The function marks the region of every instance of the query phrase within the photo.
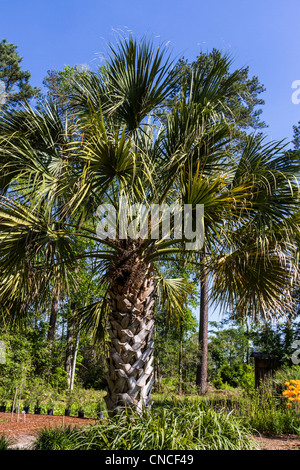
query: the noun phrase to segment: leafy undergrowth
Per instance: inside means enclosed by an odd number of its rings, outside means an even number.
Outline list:
[[[12,439],[2,434],[0,437],[0,451],[3,450],[8,450],[9,447],[12,443]]]
[[[165,407],[147,412],[140,415],[124,410],[122,414],[112,418],[108,418],[99,423],[79,428],[66,428],[44,429],[39,433],[35,446],[35,450],[183,450],[249,450],[257,448],[255,441],[250,437],[247,429],[243,427],[239,420],[224,411],[217,411],[204,407],[199,402],[190,400],[171,404],[167,402]]]
[[[242,423],[245,428],[256,434],[272,435],[273,436],[287,434],[296,434],[300,435],[300,402],[291,402],[292,406],[287,406],[286,399],[282,394],[284,381],[281,379],[279,382],[280,387],[275,388],[272,384],[267,382],[257,389],[247,393],[240,390],[240,393],[230,394],[223,393],[219,394],[213,393],[202,396],[185,398],[188,400],[198,401],[204,409],[206,407],[217,411],[224,411],[233,415]],[[160,408],[165,407],[166,402],[172,403],[172,396],[164,397],[161,395],[155,397],[155,407]],[[180,403],[183,400],[177,396],[176,402]]]

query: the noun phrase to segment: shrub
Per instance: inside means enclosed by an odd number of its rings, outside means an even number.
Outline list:
[[[300,420],[295,411],[286,407],[282,396],[277,394],[271,378],[271,380],[264,383],[252,393],[239,402],[241,403],[239,415],[243,421],[244,425],[251,429],[258,432],[272,435],[288,433],[294,433],[295,427],[296,426],[300,425]]]
[[[56,428],[47,427],[39,431],[37,435],[37,439],[34,445],[34,450],[68,450],[72,448],[72,438],[74,434],[75,430],[68,426],[62,426],[60,427],[54,427]]]
[[[88,425],[69,432],[66,442],[59,433],[53,440],[53,430],[44,430],[42,436],[44,449],[46,441],[47,449],[51,440],[57,446],[65,445],[67,449],[86,450],[205,450],[230,450],[252,449],[256,447],[253,440],[249,437],[248,432],[233,415],[223,412],[217,412],[204,406],[197,400],[180,400],[167,404],[163,407],[156,410],[146,411],[140,415],[125,409],[121,415],[105,419],[99,424]],[[47,438],[47,433],[51,433],[51,439]],[[38,440],[37,446],[41,445]]]
[[[6,437],[3,433],[0,437],[0,451],[3,450],[8,450],[9,447],[12,442],[12,440],[8,437]]]
[[[285,382],[293,380],[300,380],[300,365],[294,365],[292,366],[284,366],[274,372],[273,376],[271,380],[277,393],[281,394],[284,388],[284,386]]]
[[[227,362],[222,365],[218,371],[218,376],[214,379],[213,384],[218,388],[224,388],[222,384],[227,384],[232,387],[241,387],[249,389],[254,387],[254,370],[252,365],[245,364],[241,362],[236,362],[231,365]]]

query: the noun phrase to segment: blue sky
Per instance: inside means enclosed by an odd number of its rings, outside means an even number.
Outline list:
[[[11,2],[0,1],[0,39],[4,38],[18,46],[18,50],[23,59],[23,67],[31,72],[33,85],[41,86],[48,69],[54,68],[61,70],[65,65],[86,64],[94,70],[100,63],[108,41],[114,41],[118,31],[132,31],[138,38],[145,34],[152,37],[159,36],[163,43],[170,41],[170,47],[176,57],[184,56],[192,61],[201,49],[210,50],[215,47],[230,53],[234,59],[235,67],[249,65],[251,75],[257,75],[260,81],[267,88],[263,97],[266,103],[263,109],[263,118],[270,127],[265,131],[270,140],[292,139],[292,126],[300,120],[300,106],[292,103],[292,82],[300,79],[300,0],[183,0],[153,0],[149,2],[141,0],[50,0],[15,0]]]
[[[15,0],[11,2],[1,0],[0,5],[0,40],[4,38],[18,46],[18,52],[23,58],[22,66],[31,72],[33,85],[41,86],[48,69],[62,69],[65,65],[86,64],[93,70],[100,64],[108,42],[114,41],[118,33],[132,31],[138,38],[145,34],[169,45],[174,57],[185,57],[190,60],[195,59],[200,50],[209,51],[215,47],[231,54],[236,68],[247,65],[250,67],[250,74],[258,76],[260,82],[267,88],[263,96],[265,100],[262,117],[270,127],[265,132],[269,139],[290,141],[292,137],[292,126],[300,120],[300,104],[293,104],[291,99],[293,91],[292,84],[295,80],[300,80],[300,0],[294,0],[153,0],[149,2],[142,0],[50,0]]]

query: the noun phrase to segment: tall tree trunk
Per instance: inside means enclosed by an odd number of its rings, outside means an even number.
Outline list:
[[[51,308],[49,323],[48,338],[49,343],[51,349],[54,340],[56,324],[58,308],[59,304],[59,287],[55,287]]]
[[[197,370],[197,377],[196,382],[199,388],[199,394],[205,394],[207,390],[207,371],[208,349],[208,283],[208,275],[207,270],[203,266],[203,274],[201,278],[200,301],[200,307],[199,330],[199,362]]]
[[[250,352],[250,348],[249,333],[249,329],[248,320],[246,317],[246,335],[247,339],[246,354],[246,362],[247,366],[249,364]]]
[[[153,373],[154,375],[154,381],[153,386],[155,390],[155,391],[159,392],[160,390],[159,368],[159,359],[157,351],[156,353],[154,353],[153,367],[154,367]],[[156,328],[154,328],[154,332],[153,335],[154,339],[154,343],[156,344],[157,332]]]
[[[159,365],[159,361],[158,357],[155,361],[154,368],[154,376],[155,390],[158,392],[160,392],[160,380]]]
[[[108,386],[107,394],[105,398],[107,407],[113,414],[118,412],[127,405],[140,413],[144,407],[150,407],[150,393],[154,381],[152,364],[153,360],[153,343],[151,339],[154,328],[154,317],[153,308],[155,300],[155,282],[151,264],[146,265],[136,256],[127,254],[127,262],[131,265],[126,269],[120,260],[121,269],[115,269],[117,274],[112,280],[109,295],[111,312],[109,317],[110,351],[108,362],[108,374],[107,378]]]
[[[286,322],[284,330],[284,338],[285,350],[286,352],[290,351],[291,346],[293,338],[292,320],[292,316],[291,313],[288,313],[286,318]]]
[[[74,386],[75,375],[77,358],[79,346],[80,335],[82,320],[80,320],[77,331],[76,340],[74,351],[73,362],[72,364],[71,375],[70,390],[73,390]]]
[[[67,327],[67,336],[66,353],[65,368],[67,376],[68,388],[71,389],[72,369],[73,348],[74,336],[74,320],[73,316],[69,316],[68,318]]]
[[[183,382],[182,371],[183,349],[183,330],[181,322],[180,323],[180,332],[179,343],[178,362],[178,373],[179,377],[178,392],[180,396],[182,393],[182,386]]]

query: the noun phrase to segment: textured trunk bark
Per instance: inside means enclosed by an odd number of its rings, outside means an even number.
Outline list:
[[[129,407],[141,413],[143,407],[150,408],[150,397],[151,389],[154,381],[152,364],[153,360],[153,342],[151,338],[154,330],[154,319],[153,308],[155,300],[155,283],[151,265],[146,266],[136,258],[130,268],[135,275],[131,277],[129,282],[125,278],[123,283],[121,274],[111,285],[109,295],[111,311],[109,319],[110,351],[108,362],[108,374],[107,378],[108,386],[107,394],[105,398],[107,407],[113,414],[118,412],[125,407]]]
[[[158,392],[162,391],[161,390],[161,383],[160,370],[160,366],[159,359],[157,356],[154,360],[154,382],[155,390]]]
[[[208,349],[208,283],[208,276],[206,271],[204,268],[201,283],[200,309],[199,334],[199,349],[200,363],[197,370],[197,384],[199,388],[199,394],[205,394],[207,390],[207,371]]]
[[[246,338],[247,336],[246,351],[246,364],[249,364],[250,352],[249,335],[249,328],[247,318],[246,320],[246,331],[247,335]]]
[[[48,340],[50,344],[50,349],[52,346],[52,344],[54,340],[57,315],[59,303],[59,289],[58,286],[55,290],[51,308],[49,323]]]
[[[183,352],[183,331],[181,323],[180,325],[180,335],[179,344],[178,363],[178,373],[179,377],[178,392],[180,396],[182,393],[182,389],[183,381],[182,372]]]
[[[68,318],[67,329],[67,338],[66,351],[66,355],[65,368],[67,376],[68,386],[69,390],[71,388],[72,368],[73,349],[74,335],[74,328],[75,330],[74,320],[72,316]]]
[[[74,386],[75,376],[76,366],[78,351],[79,347],[80,337],[81,327],[82,321],[80,321],[78,325],[78,328],[76,337],[76,341],[74,351],[73,361],[72,364],[71,373],[70,390],[73,390]]]

